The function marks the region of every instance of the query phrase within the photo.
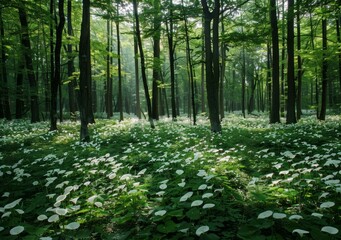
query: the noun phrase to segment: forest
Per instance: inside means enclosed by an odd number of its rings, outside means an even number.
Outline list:
[[[2,0],[0,6],[0,239],[214,239],[341,239],[341,169],[341,32],[341,0],[95,0]]]

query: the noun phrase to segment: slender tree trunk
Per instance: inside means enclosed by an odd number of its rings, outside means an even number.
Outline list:
[[[286,122],[287,124],[291,124],[296,123],[295,104],[296,93],[295,88],[295,67],[294,60],[295,62],[294,55],[294,0],[288,0],[287,26],[287,52],[288,56],[287,57],[288,61],[287,72],[287,84],[288,88],[287,93],[287,109]]]
[[[23,2],[22,4],[19,8],[19,15],[21,27],[21,35],[22,33],[21,41],[22,47],[23,45],[24,53],[25,63],[27,71],[27,75],[29,80],[30,90],[30,96],[31,116],[31,121],[32,123],[40,121],[39,112],[38,86],[33,67],[33,63],[32,56],[31,47],[28,29],[28,24],[26,10]]]
[[[190,98],[191,100],[189,105],[192,107],[193,119],[193,125],[196,125],[196,118],[195,93],[194,84],[193,67],[191,54],[190,45],[189,33],[188,28],[187,18],[184,8],[183,10],[184,15],[183,17],[184,21],[185,33],[186,49],[187,65],[188,77],[189,75],[190,91],[191,95]],[[182,5],[184,5],[183,2],[182,0]]]
[[[139,120],[140,118],[141,120],[141,112],[140,95],[140,85],[139,72],[138,55],[138,47],[136,34],[134,34],[134,61],[135,71],[135,75],[136,93],[135,91],[136,99],[136,114]]]
[[[122,84],[122,75],[121,56],[121,48],[120,33],[120,29],[119,20],[118,18],[115,22],[116,26],[117,47],[118,63],[118,108],[120,115],[120,116],[119,120],[122,121],[124,120],[123,115],[123,103]],[[119,5],[117,2],[117,19],[119,16]]]
[[[225,78],[226,62],[226,46],[225,42],[222,42],[221,45],[221,65],[220,78],[219,95],[219,99],[220,117],[221,121],[225,116],[224,109],[224,82]],[[225,28],[223,18],[224,17],[222,14],[221,19],[221,32],[223,33],[225,32]]]
[[[69,101],[69,106],[71,117],[74,117],[76,113],[77,108],[75,95],[76,81],[75,76],[74,78],[73,74],[75,71],[74,60],[73,51],[73,47],[71,43],[68,43],[67,47],[68,57],[68,73],[69,81],[68,85]],[[70,38],[74,36],[73,32],[72,23],[72,0],[68,0],[67,9],[67,27],[68,37]]]
[[[202,40],[201,49],[202,53],[201,58],[201,109],[202,113],[204,113],[206,112],[206,108],[205,91],[205,35],[204,28],[202,28],[202,37],[201,42]],[[204,18],[202,18],[202,23],[204,26]]]
[[[80,110],[81,125],[80,134],[80,141],[89,141],[90,137],[88,129],[89,119],[90,121],[89,114],[89,108],[91,108],[91,66],[90,43],[90,0],[83,0],[82,20],[81,29],[80,43],[79,48],[79,58],[80,80],[79,102]]]
[[[322,65],[322,86],[321,105],[321,109],[318,118],[320,120],[325,120],[326,115],[327,99],[327,92],[328,74],[327,76],[328,70],[327,50],[327,19],[323,16],[322,23],[322,35],[323,53],[322,60],[323,58]]]
[[[286,102],[285,97],[286,99],[285,82],[286,82],[285,75],[285,60],[286,56],[285,41],[285,23],[284,25],[285,19],[285,15],[286,14],[282,14],[282,21],[283,23],[281,28],[282,32],[282,37],[281,35],[282,41],[281,60],[281,95],[280,100],[281,98],[280,108],[281,116],[283,116],[284,118],[286,106]],[[285,0],[283,0],[282,3],[282,12],[284,13],[285,11]]]
[[[170,4],[169,15],[170,13],[169,20],[169,28],[167,32],[168,43],[169,57],[170,71],[171,91],[171,101],[172,117],[172,121],[176,121],[177,116],[176,105],[175,83],[175,61],[174,57],[175,47],[173,41],[173,29],[174,25],[173,20],[173,4],[172,0],[170,0]]]
[[[133,0],[134,15],[135,19],[136,35],[140,54],[141,64],[141,71],[144,89],[146,99],[148,114],[148,119],[152,128],[155,128],[152,116],[151,102],[149,94],[147,79],[146,75],[146,71],[144,53],[142,43],[140,27],[138,12],[137,5],[137,1]]]
[[[222,131],[221,126],[219,114],[219,67],[219,22],[220,4],[220,0],[214,0],[214,8],[212,12],[209,9],[208,5],[207,0],[201,0],[202,8],[203,6],[204,20],[205,43],[206,69],[206,78],[207,98],[209,110],[209,116],[211,127],[211,131],[219,133]],[[213,19],[213,33],[211,38],[211,23]]]
[[[266,77],[267,99],[267,104],[270,112],[270,116],[271,116],[271,112],[272,92],[271,75],[272,56],[271,45],[270,47],[270,43],[268,40],[267,47],[267,73]]]
[[[105,100],[105,104],[106,108],[107,118],[111,118],[113,115],[113,104],[112,100],[113,86],[111,69],[112,65],[112,55],[111,57],[112,51],[112,20],[108,18],[107,23],[107,54],[106,63],[107,67],[106,78],[106,83]]]
[[[302,111],[302,60],[300,50],[301,52],[301,22],[300,24],[301,19],[300,14],[300,10],[301,0],[297,0],[297,4],[296,2],[297,8],[296,14],[297,22],[297,49],[298,53],[297,58],[297,68],[298,66],[297,73],[297,94],[296,103],[297,119],[298,121],[301,117]]]
[[[4,41],[5,37],[5,35],[2,16],[2,11],[0,8],[0,46],[1,52],[0,59],[1,57],[0,63],[1,67],[0,72],[0,82],[2,86],[0,99],[1,103],[3,116],[1,117],[5,117],[8,120],[12,120],[12,118],[10,108],[9,94],[8,87],[8,80],[6,64],[7,59]]]
[[[341,35],[340,30],[341,18],[341,14],[339,11],[339,15],[336,21],[337,38],[338,44],[338,71],[339,89],[339,103],[341,103]],[[340,10],[341,7],[341,0],[338,0],[338,4]]]
[[[244,118],[246,117],[245,112],[245,103],[246,81],[246,61],[245,52],[245,48],[243,45],[242,52],[242,68],[241,72],[242,76],[242,93],[241,100],[242,113]]]
[[[152,94],[152,118],[156,120],[159,120],[159,91],[160,73],[161,69],[160,68],[160,34],[161,30],[160,7],[160,0],[153,0],[153,5],[154,5],[153,9],[154,13],[153,26],[154,30],[153,37],[153,73]]]
[[[58,88],[60,91],[61,77],[61,56],[62,38],[63,30],[65,22],[64,9],[64,0],[59,0],[58,4],[59,22],[58,26],[56,30],[56,42],[54,54],[55,58],[55,65],[54,78],[52,79],[51,86],[51,113],[50,118],[51,124],[50,129],[51,131],[56,130],[57,130],[57,98]],[[60,114],[62,114],[61,111]]]
[[[278,36],[277,15],[277,11],[276,0],[270,0],[270,18],[272,34],[272,87],[271,106],[270,119],[270,123],[279,123],[280,121],[280,95],[279,72],[279,43]]]

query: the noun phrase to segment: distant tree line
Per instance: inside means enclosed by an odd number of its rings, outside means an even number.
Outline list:
[[[87,128],[89,123],[94,123],[96,117],[111,118],[116,111],[121,122],[124,118],[124,113],[133,114],[140,118],[147,118],[152,126],[162,116],[171,117],[175,122],[180,114],[186,114],[196,125],[196,115],[207,114],[213,132],[220,132],[225,112],[241,111],[242,116],[256,112],[269,112],[269,123],[278,123],[284,115],[287,123],[297,123],[305,110],[315,111],[317,119],[324,120],[328,109],[339,113],[341,100],[341,36],[340,32],[341,0],[259,0],[238,0],[230,1],[220,0],[182,1],[164,0],[125,1],[113,0],[80,1],[64,0],[12,0],[0,2],[0,80],[1,88],[0,117],[9,120],[30,117],[31,122],[50,120],[52,130],[56,130],[58,121],[62,122],[64,118],[80,119],[82,124],[81,139],[89,139]]]

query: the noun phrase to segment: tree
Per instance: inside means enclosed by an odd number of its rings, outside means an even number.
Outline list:
[[[122,75],[121,56],[121,49],[120,30],[119,9],[119,4],[117,1],[116,12],[116,19],[115,23],[116,27],[117,47],[118,65],[118,108],[120,115],[120,121],[123,121],[123,105],[122,86]]]
[[[297,116],[297,120],[301,119],[302,109],[302,77],[303,73],[302,66],[301,47],[301,15],[300,11],[301,0],[297,0],[296,18],[297,26],[297,52],[298,50],[297,59],[297,93],[296,104]]]
[[[166,23],[167,31],[168,44],[169,58],[170,71],[171,91],[171,99],[172,119],[174,121],[176,121],[177,115],[176,107],[175,86],[175,61],[174,57],[175,51],[175,45],[173,39],[173,30],[174,26],[173,17],[173,4],[172,0],[170,0],[169,11],[169,28],[168,26],[168,22]]]
[[[80,136],[81,141],[89,141],[90,137],[88,129],[88,124],[91,123],[91,114],[90,110],[91,106],[91,65],[90,42],[90,0],[83,0],[83,4],[82,19],[80,40],[79,51],[79,61],[80,79],[79,88],[80,86],[79,95],[79,102],[81,123]]]
[[[296,123],[295,104],[295,97],[296,93],[295,88],[295,67],[294,60],[295,62],[294,55],[294,0],[288,0],[287,26],[287,59],[288,63],[287,70],[287,87],[288,85],[287,94],[287,109],[286,122],[287,124],[291,124]]]
[[[161,79],[160,72],[160,39],[161,27],[160,6],[160,0],[153,0],[153,9],[154,13],[153,20],[153,73],[152,94],[152,115],[153,119],[158,120],[159,120],[159,86],[158,86]]]
[[[200,0],[203,8],[204,22],[205,46],[205,52],[206,60],[205,64],[206,72],[206,81],[207,97],[209,112],[209,116],[211,128],[211,131],[219,133],[222,131],[221,126],[219,114],[219,67],[219,22],[220,4],[220,0],[214,0],[214,7],[212,11],[210,11],[207,0]],[[213,32],[211,37],[211,23],[213,19]]]
[[[327,76],[328,70],[327,50],[327,20],[325,16],[323,16],[322,23],[322,45],[323,50],[322,57],[322,87],[321,104],[321,108],[318,117],[319,120],[325,120],[326,115],[327,97],[327,92],[328,74]]]
[[[61,79],[61,56],[62,38],[63,30],[65,22],[64,9],[64,0],[59,0],[58,4],[59,22],[59,23],[56,30],[56,41],[54,54],[55,58],[54,77],[52,80],[51,85],[51,112],[50,119],[51,123],[50,130],[57,130],[57,97],[58,89],[60,89]],[[62,112],[59,113],[62,114]]]
[[[39,111],[38,85],[37,81],[33,67],[32,52],[29,34],[28,25],[27,15],[24,2],[20,2],[22,3],[19,6],[19,16],[21,27],[21,44],[23,49],[23,53],[25,61],[25,69],[26,67],[30,88],[30,96],[31,118],[31,123],[40,122]]]
[[[5,36],[2,13],[2,9],[0,7],[0,50],[1,48],[0,55],[0,80],[1,88],[0,107],[1,105],[0,112],[0,118],[1,118],[5,117],[8,121],[12,119],[9,100],[8,83],[7,69],[6,65],[7,59],[5,47]]]
[[[146,72],[145,60],[143,48],[142,43],[140,25],[138,11],[137,1],[133,0],[133,7],[135,22],[135,32],[137,39],[138,46],[140,54],[141,68],[141,72],[143,83],[146,101],[148,114],[148,119],[152,128],[155,128],[152,116],[152,113],[151,102],[148,87]]]
[[[71,116],[74,116],[77,108],[75,95],[76,81],[74,74],[75,70],[74,62],[73,47],[73,46],[70,41],[67,46],[68,60],[67,64],[68,68],[68,73],[69,81],[68,85],[69,101],[69,107]],[[69,40],[71,40],[74,35],[73,33],[72,20],[72,0],[68,0],[67,5],[67,31]]]
[[[279,72],[279,45],[278,34],[277,15],[277,11],[276,0],[270,0],[270,21],[271,25],[272,47],[272,93],[271,100],[270,123],[279,123],[280,121],[280,95]]]

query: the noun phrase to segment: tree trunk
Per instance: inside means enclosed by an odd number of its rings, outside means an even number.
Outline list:
[[[119,5],[117,2],[117,20],[115,21],[116,27],[117,46],[118,64],[118,108],[120,115],[119,121],[123,121],[123,103],[122,84],[122,76],[121,57],[121,48],[120,33],[119,16]]]
[[[147,79],[146,75],[146,71],[144,54],[142,44],[141,34],[140,27],[138,12],[137,5],[137,1],[133,0],[134,15],[135,19],[136,35],[140,54],[141,66],[141,71],[144,89],[148,113],[148,119],[152,128],[155,128],[152,116],[151,102],[149,94]]]
[[[171,91],[171,101],[172,117],[172,121],[176,121],[177,116],[176,105],[175,84],[175,62],[174,55],[175,47],[173,41],[173,24],[174,26],[173,19],[173,4],[172,0],[170,0],[170,7],[169,12],[170,10],[169,22],[169,28],[167,32],[168,44],[169,57],[170,71]]]
[[[201,52],[202,50],[201,59],[201,109],[202,113],[204,113],[206,112],[206,108],[205,91],[205,35],[204,28],[202,28],[202,37]],[[204,26],[204,18],[202,18],[202,23]]]
[[[31,118],[31,123],[40,122],[39,111],[38,88],[38,84],[35,75],[33,67],[32,53],[28,29],[28,24],[26,10],[23,2],[21,5],[19,8],[19,15],[21,27],[21,35],[22,33],[21,42],[22,47],[23,45],[24,56],[30,88],[30,96]]]
[[[209,110],[209,116],[211,128],[211,131],[219,133],[222,131],[221,126],[219,114],[219,62],[219,22],[220,4],[220,0],[214,0],[214,8],[211,13],[208,6],[207,0],[201,0],[202,8],[203,6],[204,20],[205,46],[205,50],[206,60],[205,64],[206,68],[206,78],[207,98]],[[213,19],[213,34],[211,38],[211,23]]]
[[[112,20],[108,18],[107,23],[107,54],[106,63],[107,67],[106,74],[106,81],[105,98],[105,102],[107,118],[111,118],[113,115],[113,104],[112,100],[113,86],[111,69],[113,60],[111,55],[112,51]]]
[[[297,6],[296,16],[297,20],[297,49],[298,53],[297,58],[297,68],[298,66],[297,73],[297,94],[296,103],[297,119],[298,121],[301,117],[302,111],[302,60],[300,50],[301,52],[301,25],[300,23],[301,19],[300,14],[300,10],[301,0],[298,0],[296,4]]]
[[[2,113],[2,117],[4,117],[8,120],[12,120],[12,118],[10,108],[9,94],[8,87],[8,80],[6,64],[7,58],[5,48],[4,40],[5,35],[2,16],[2,11],[0,8],[0,50],[1,48],[0,59],[1,57],[0,63],[1,67],[0,72],[0,80],[1,86],[2,86],[0,99],[2,108],[1,107]]]
[[[244,118],[246,117],[245,112],[245,103],[246,81],[246,59],[245,52],[245,48],[243,45],[242,52],[242,68],[241,72],[242,76],[242,88],[241,92],[242,92],[241,100],[242,114]]]
[[[276,0],[270,0],[270,18],[272,34],[272,83],[271,110],[270,123],[279,123],[280,121],[280,95],[279,72],[279,43],[278,36],[277,15],[277,11]]]
[[[65,22],[64,9],[64,0],[59,0],[58,4],[59,22],[58,26],[56,30],[56,42],[54,54],[55,58],[55,65],[54,78],[52,79],[51,86],[51,107],[50,118],[51,124],[50,129],[51,131],[56,130],[57,130],[57,98],[58,88],[60,91],[61,77],[61,56],[62,38],[63,30]],[[60,114],[62,114],[61,111]]]
[[[338,44],[338,72],[339,88],[340,86],[339,93],[341,95],[341,38],[340,29],[341,15],[336,21],[337,38]],[[339,5],[341,5],[341,0],[339,1]],[[341,97],[340,100],[339,98],[340,102],[341,102]]]
[[[138,118],[139,119],[141,119],[141,112],[140,95],[140,85],[139,72],[138,55],[138,47],[136,34],[134,34],[134,57],[135,75],[135,85],[136,91],[135,89],[136,101],[136,107],[135,111]]]
[[[294,0],[288,0],[287,26],[287,52],[288,56],[287,57],[288,61],[287,72],[287,84],[288,88],[287,93],[287,109],[286,122],[287,124],[291,124],[296,123],[295,104],[295,97],[296,93],[295,88],[295,67],[294,60],[295,62],[294,55]]]
[[[189,102],[191,103],[190,105],[192,109],[193,117],[193,125],[196,125],[196,115],[195,96],[194,82],[193,71],[193,67],[191,54],[190,45],[190,41],[189,37],[188,28],[187,18],[184,7],[183,8],[183,12],[184,16],[183,17],[184,21],[185,33],[186,49],[187,65],[188,77],[189,75],[190,91],[191,95],[190,97],[191,101]],[[182,0],[182,5],[184,5],[183,2]]]
[[[81,125],[80,136],[80,141],[89,141],[90,137],[88,129],[89,119],[90,121],[89,115],[91,114],[88,110],[92,107],[91,104],[91,66],[90,43],[90,0],[83,0],[82,20],[81,29],[80,43],[79,48],[79,58],[80,80],[79,102],[80,110]]]
[[[220,120],[221,120],[225,117],[224,108],[224,83],[225,79],[226,61],[226,45],[223,41],[221,44],[221,66],[220,77],[219,96]],[[222,16],[221,19],[221,32],[224,33],[225,31],[224,22],[223,20],[224,16]]]
[[[69,81],[68,85],[69,101],[69,106],[71,117],[72,118],[75,116],[77,108],[75,95],[75,91],[76,85],[77,85],[76,80],[73,74],[75,72],[74,59],[73,52],[73,48],[71,43],[70,42],[67,46],[68,60],[68,73]],[[68,37],[70,38],[74,36],[72,26],[72,0],[68,0],[67,9],[67,27]]]
[[[323,58],[322,65],[322,86],[321,103],[321,107],[320,112],[318,118],[320,120],[325,120],[326,115],[327,99],[327,92],[328,74],[327,76],[328,70],[327,50],[327,21],[325,17],[326,16],[323,16],[322,23],[322,35],[323,49],[323,53],[322,60]]]

